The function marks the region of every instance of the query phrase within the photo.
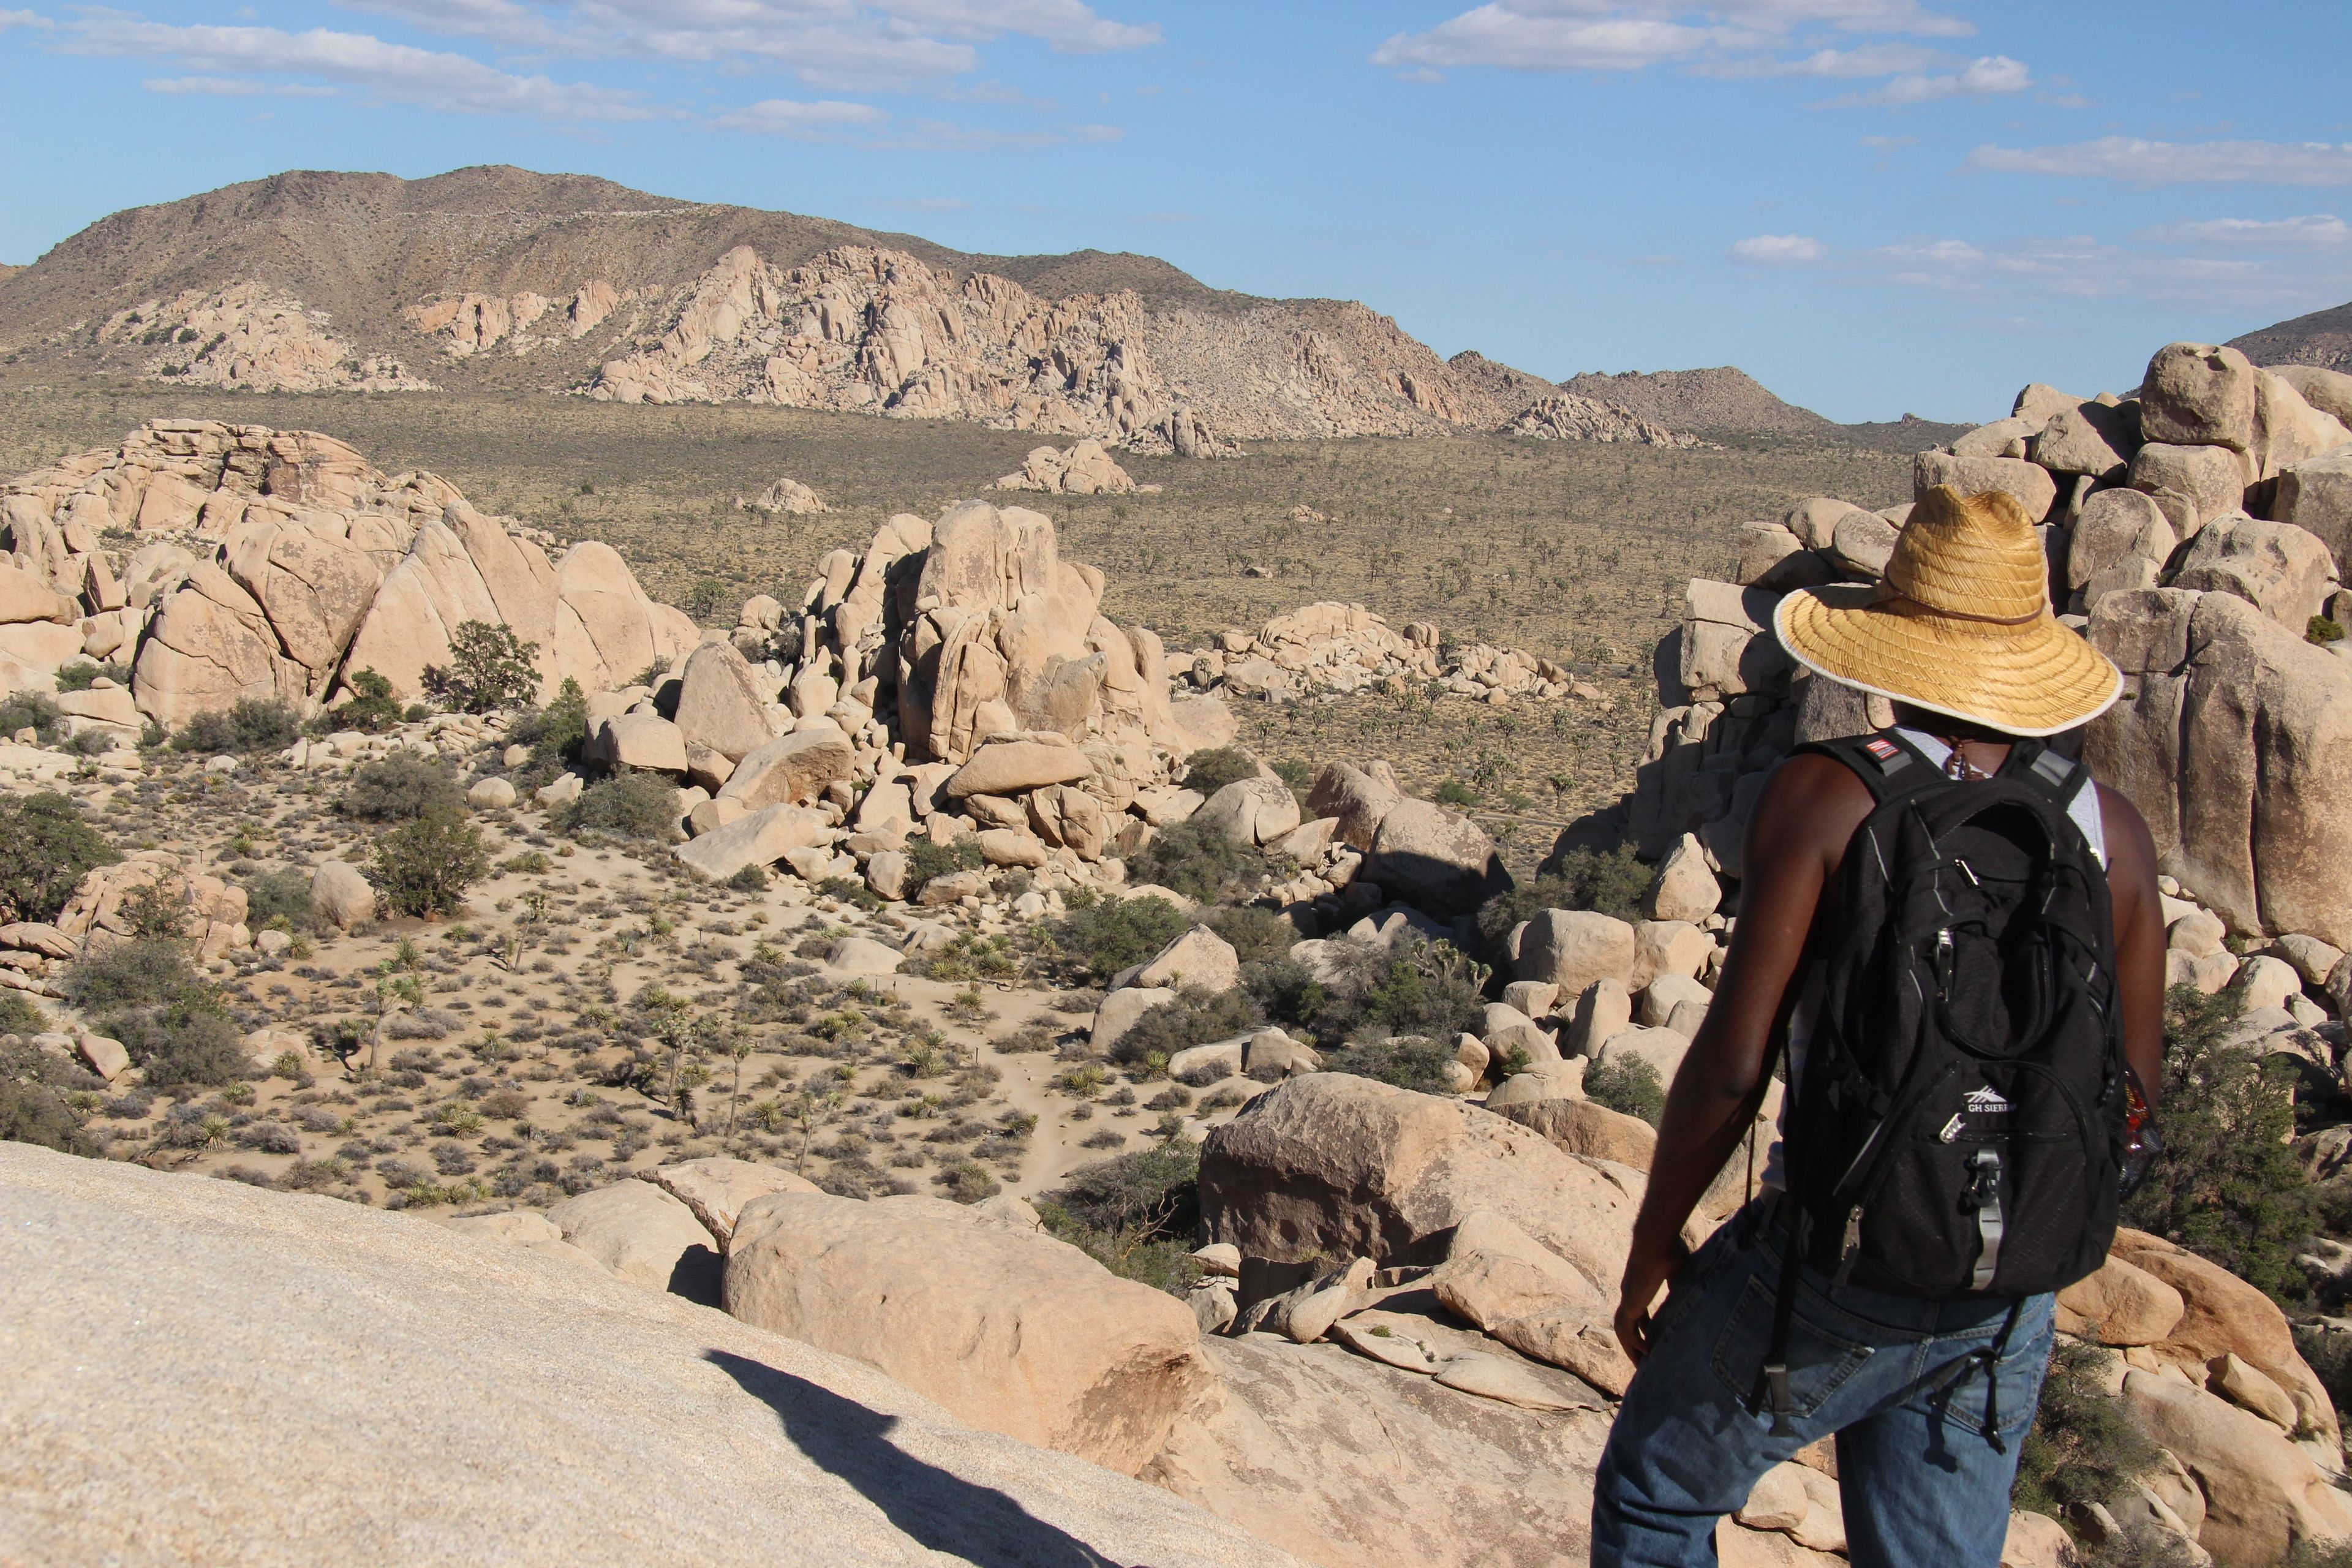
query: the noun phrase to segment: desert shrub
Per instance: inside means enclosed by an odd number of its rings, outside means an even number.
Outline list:
[[[1228,889],[1250,881],[1265,869],[1265,859],[1255,847],[1239,842],[1196,818],[1166,828],[1128,860],[1130,881],[1165,887],[1202,902],[1220,901]]]
[[[1437,804],[1459,809],[1474,806],[1478,803],[1478,796],[1469,785],[1458,778],[1448,778],[1437,786],[1432,797]]]
[[[0,695],[0,739],[13,738],[18,731],[30,728],[42,743],[53,743],[63,731],[63,717],[55,701],[47,694],[26,690]]]
[[[1303,819],[1312,815],[1307,810],[1307,797],[1315,776],[1318,771],[1317,765],[1294,758],[1276,761],[1271,764],[1272,771],[1289,789],[1301,808]]]
[[[2352,1333],[2333,1332],[2316,1323],[2294,1325],[2295,1346],[2338,1410],[2352,1407]]]
[[[769,877],[765,868],[758,864],[747,864],[726,879],[725,886],[733,890],[748,893],[757,893],[764,890],[769,885]]]
[[[370,821],[411,821],[432,810],[457,811],[463,807],[464,795],[452,771],[443,762],[407,752],[397,752],[355,768],[340,804],[346,814]]]
[[[567,676],[545,707],[522,712],[512,721],[508,732],[509,742],[527,746],[531,753],[529,769],[547,773],[578,761],[587,736],[585,696],[576,679]]]
[[[8,852],[0,855],[0,923],[54,921],[84,875],[94,867],[117,862],[121,855],[81,817],[80,809],[70,798],[52,791],[19,796],[0,796],[0,840]]]
[[[65,969],[63,985],[68,1000],[94,1016],[141,1006],[176,1005],[204,994],[205,988],[179,943],[166,939],[149,939],[90,945]]]
[[[47,1024],[39,1011],[23,994],[13,990],[0,990],[0,1035],[18,1034],[28,1035],[42,1032],[47,1029]]]
[[[1185,786],[1207,797],[1230,784],[1258,775],[1258,763],[1244,751],[1231,746],[1210,749],[1196,752],[1190,758],[1183,782]]]
[[[2055,1516],[2071,1504],[2109,1502],[2124,1496],[2157,1462],[2158,1447],[2129,1417],[2120,1402],[2106,1393],[2101,1372],[2111,1352],[2098,1346],[2062,1339],[2054,1345],[2033,1424],[2021,1447],[2011,1498],[2016,1508]]]
[[[467,620],[451,633],[451,660],[446,667],[428,667],[425,672],[425,686],[451,709],[476,714],[525,707],[535,699],[541,682],[533,665],[538,645],[519,639],[507,625]]]
[[[301,725],[292,707],[279,700],[244,699],[225,710],[203,712],[192,716],[172,738],[171,746],[179,752],[208,755],[265,752],[290,746],[301,734]]]
[[[598,782],[556,813],[556,826],[567,833],[597,832],[619,837],[666,842],[677,837],[681,813],[678,806],[679,792],[674,784],[656,773],[630,773]]]
[[[436,806],[394,830],[379,842],[371,874],[393,914],[426,917],[457,911],[467,889],[488,874],[490,860],[477,826],[456,811]]]
[[[904,847],[908,859],[906,896],[911,900],[930,880],[959,871],[980,868],[984,862],[975,837],[968,836],[946,845],[926,837],[910,838]]]
[[[1456,1058],[1452,1046],[1421,1037],[1398,1037],[1358,1043],[1326,1058],[1327,1069],[1357,1075],[1423,1093],[1448,1093],[1445,1064]]]
[[[2342,1540],[2313,1537],[2302,1541],[2281,1560],[2280,1568],[2352,1568],[2352,1543]],[[2193,1568],[2188,1560],[2183,1558],[2183,1568]]]
[[[1658,1125],[1664,1111],[1665,1092],[1655,1068],[1644,1058],[1628,1056],[1621,1059],[1600,1062],[1588,1068],[1584,1082],[1585,1098],[1604,1108],[1638,1118],[1654,1127]]]
[[[996,1194],[1001,1189],[1001,1183],[976,1161],[964,1157],[941,1171],[936,1179],[949,1199],[961,1204],[975,1204]]]
[[[159,878],[127,890],[121,900],[119,913],[131,936],[137,939],[185,937],[192,910],[191,892],[186,883],[179,879]]]
[[[1516,919],[1525,919],[1542,909],[1588,910],[1629,921],[1643,920],[1642,901],[1653,879],[1653,871],[1640,862],[1631,843],[1608,850],[1578,847],[1552,857],[1541,868],[1534,888],[1556,883],[1558,887],[1547,887],[1540,901],[1528,903]],[[1501,927],[1507,933],[1509,921]]]
[[[1107,981],[1123,970],[1151,958],[1189,928],[1186,917],[1165,899],[1150,897],[1072,900],[1067,915],[1052,925],[1050,934],[1063,953],[1095,980]]]
[[[1234,948],[1240,962],[1246,964],[1286,958],[1291,946],[1300,939],[1297,930],[1276,911],[1250,906],[1219,908],[1207,913],[1202,922]]]
[[[87,1134],[65,1097],[68,1092],[96,1087],[100,1080],[79,1067],[25,1041],[11,1044],[0,1040],[0,1140],[34,1144],[78,1154],[97,1154],[98,1143]]]
[[[275,926],[293,931],[310,931],[315,925],[310,878],[299,870],[286,868],[253,876],[243,884],[248,900],[247,925],[256,931]]]
[[[83,952],[65,972],[67,997],[91,1017],[98,1032],[120,1040],[151,1088],[226,1085],[251,1073],[236,1026],[226,1016],[220,995],[194,972],[181,943],[164,937],[133,940]]]
[[[1199,1275],[1189,1254],[1199,1222],[1199,1148],[1177,1138],[1151,1149],[1121,1155],[1074,1171],[1060,1187],[1042,1196],[1037,1207],[1049,1233],[1087,1251],[1113,1273],[1181,1296]]]
[[[2233,1019],[2228,1000],[2174,986],[2167,997],[2167,1049],[2158,1118],[2166,1146],[2142,1187],[2125,1203],[2125,1222],[2196,1251],[2284,1302],[2301,1302],[2309,1286],[2293,1260],[2313,1226],[2314,1198],[2288,1140],[2294,1128],[2291,1084],[2266,1067],[2253,1049],[2226,1043]]]
[[[1266,1019],[1253,996],[1243,987],[1217,994],[1198,986],[1184,986],[1172,1000],[1151,1008],[1110,1047],[1111,1058],[1121,1063],[1139,1063],[1155,1055],[1165,1058],[1191,1047],[1231,1038],[1263,1026]]]
[[[402,721],[404,710],[389,679],[372,668],[364,668],[350,676],[348,681],[353,695],[345,704],[321,714],[314,725],[326,733],[343,729],[375,733],[390,730]]]
[[[107,679],[119,687],[129,686],[131,676],[130,670],[120,663],[110,661],[103,663],[79,663],[64,666],[54,674],[53,682],[58,692],[79,691],[91,689],[99,679]]]

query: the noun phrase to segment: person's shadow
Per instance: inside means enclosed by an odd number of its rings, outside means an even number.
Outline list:
[[[703,1357],[777,1413],[788,1440],[818,1467],[843,1479],[878,1508],[898,1530],[927,1548],[968,1561],[980,1568],[1121,1568],[1089,1546],[1033,1516],[1010,1496],[909,1457],[887,1439],[899,1418],[873,1411],[808,1381],[730,1352],[709,1348]]]

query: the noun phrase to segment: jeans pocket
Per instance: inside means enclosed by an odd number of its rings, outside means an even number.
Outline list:
[[[1809,1418],[1859,1370],[1874,1352],[1874,1346],[1841,1336],[1810,1321],[1800,1311],[1791,1321],[1786,1356],[1793,1415]],[[1770,1350],[1776,1291],[1773,1282],[1761,1275],[1751,1279],[1717,1339],[1712,1363],[1722,1385],[1738,1399],[1747,1402],[1761,1384],[1762,1369]]]

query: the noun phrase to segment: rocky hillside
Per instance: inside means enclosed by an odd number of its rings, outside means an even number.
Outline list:
[[[386,175],[295,172],[103,219],[0,283],[9,351],[73,368],[274,390],[416,390],[434,385],[572,391],[630,401],[742,399],[923,417],[953,417],[1189,452],[1255,437],[1423,433],[1462,424],[1492,429],[1530,401],[1485,377],[1460,375],[1389,321],[1350,301],[1262,300],[1212,290],[1158,259],[1095,252],[1023,258],[965,256],[917,238],[782,213],[667,200],[589,178],[478,167],[412,183]]]
[[[2232,339],[2228,346],[2242,351],[2255,364],[2272,367],[2300,364],[2343,372],[2352,370],[2352,304],[2345,304],[2296,318]]]
[[[1736,366],[1698,370],[1620,374],[1581,373],[1560,384],[1561,391],[1622,407],[1647,420],[1675,430],[1789,436],[1826,436],[1839,428],[1822,416],[1784,402]]]

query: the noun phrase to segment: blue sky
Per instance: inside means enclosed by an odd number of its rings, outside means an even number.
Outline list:
[[[1471,347],[1542,374],[1739,363],[1783,395],[1841,419],[1996,416],[2029,378],[2086,393],[2133,384],[2150,350],[2171,338],[2216,339],[2352,298],[2352,6],[2333,3],[2060,5],[1966,0],[1370,0],[1351,5],[1144,0],[352,0],[216,5],[123,0],[107,7],[0,0],[0,260],[21,262],[103,214],[299,166],[428,174],[482,162],[600,174],[662,195],[804,211],[992,253],[1097,247],[1156,253],[1220,288],[1363,299],[1445,354]]]

